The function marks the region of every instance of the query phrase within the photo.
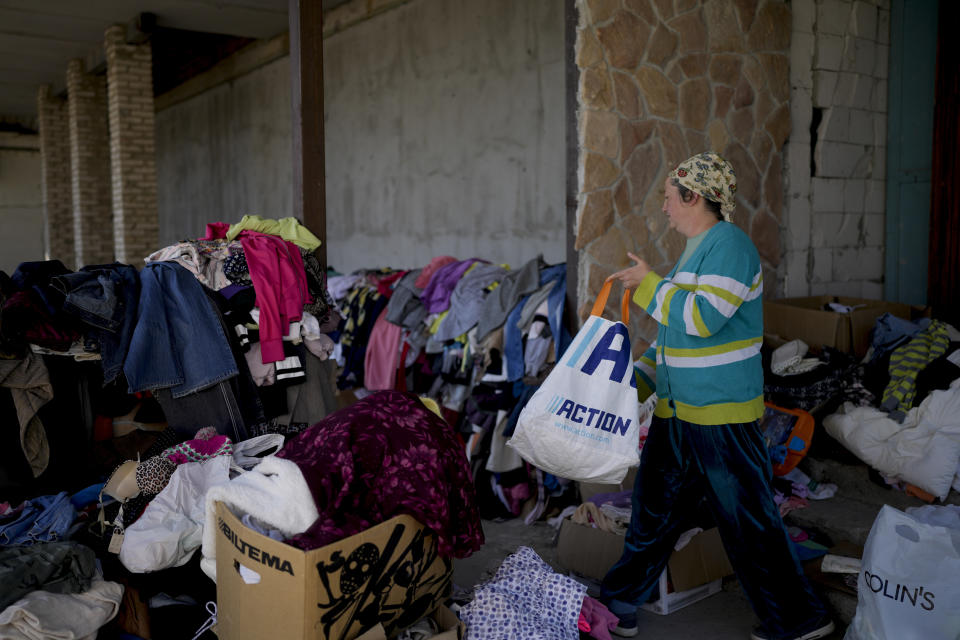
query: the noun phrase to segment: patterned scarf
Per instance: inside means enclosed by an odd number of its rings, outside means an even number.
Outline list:
[[[714,151],[708,151],[696,155],[679,164],[670,174],[668,178],[675,179],[686,188],[708,199],[718,202],[721,207],[721,213],[726,221],[731,222],[735,204],[735,199],[737,186],[735,173],[731,164]]]

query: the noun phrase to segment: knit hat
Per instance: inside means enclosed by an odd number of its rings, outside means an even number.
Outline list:
[[[728,222],[732,221],[732,216],[735,206],[735,199],[737,186],[735,173],[731,164],[717,153],[712,151],[708,151],[696,155],[681,163],[670,173],[669,178],[675,179],[684,187],[708,199],[719,203],[723,217]]]
[[[233,444],[230,438],[224,435],[220,435],[212,428],[208,427],[198,431],[195,438],[169,448],[162,452],[161,456],[176,465],[184,464],[190,462],[202,462],[221,455],[231,456],[233,452]]]

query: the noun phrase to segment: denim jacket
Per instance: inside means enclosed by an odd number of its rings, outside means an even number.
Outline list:
[[[76,512],[66,491],[55,495],[40,496],[24,503],[20,512],[16,518],[6,522],[0,522],[0,545],[28,545],[64,539],[76,516]]]
[[[84,266],[79,272],[58,276],[51,279],[51,285],[65,294],[63,310],[75,316],[94,328],[94,335],[99,342],[105,383],[111,382],[121,371],[136,321],[140,286],[138,273],[132,266],[119,263]]]

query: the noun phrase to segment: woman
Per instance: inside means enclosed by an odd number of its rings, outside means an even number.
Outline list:
[[[628,252],[635,265],[609,276],[636,290],[632,300],[660,324],[657,338],[639,362],[641,399],[655,389],[659,398],[644,449],[633,495],[633,513],[622,556],[603,580],[602,598],[621,622],[614,633],[628,637],[637,634],[636,607],[646,601],[664,568],[675,543],[704,497],[717,523],[728,556],[761,623],[750,636],[755,640],[811,640],[828,635],[835,628],[803,574],[771,492],[772,468],[758,422],[763,413],[763,375],[760,352],[762,340],[762,271],[757,251],[747,235],[730,222],[735,205],[736,181],[732,166],[715,152],[704,152],[680,164],[665,181],[664,211],[671,227],[687,238],[687,245],[675,268],[664,278],[653,272],[644,260]]]

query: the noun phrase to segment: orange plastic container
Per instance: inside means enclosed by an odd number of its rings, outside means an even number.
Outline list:
[[[806,454],[811,444],[814,431],[815,423],[813,416],[808,412],[797,409],[789,409],[765,402],[767,409],[760,423],[761,430],[766,434],[768,420],[775,419],[794,418],[792,426],[786,438],[782,443],[787,449],[786,457],[783,462],[773,464],[774,475],[781,476],[791,471]]]

